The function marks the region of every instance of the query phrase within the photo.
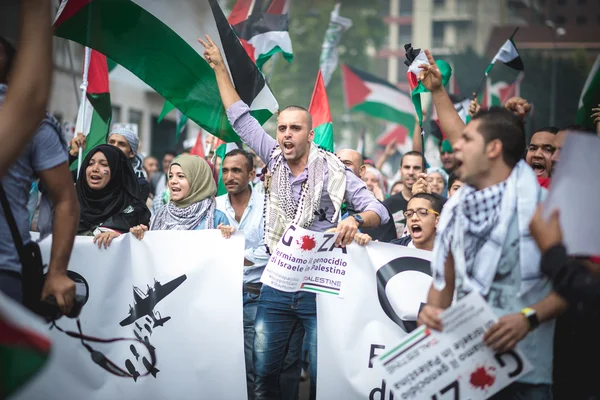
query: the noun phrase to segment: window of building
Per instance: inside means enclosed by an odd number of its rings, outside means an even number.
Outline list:
[[[559,26],[560,25],[565,25],[566,23],[566,18],[563,16],[557,16],[556,20]]]
[[[436,48],[443,47],[444,45],[444,23],[440,22],[434,22],[433,25],[433,31],[432,35],[433,47]]]
[[[399,14],[402,16],[412,16],[413,12],[413,0],[400,0],[399,9]]]
[[[133,109],[129,109],[128,120],[129,123],[136,124],[138,128],[138,135],[141,135],[141,127],[142,123],[143,115],[142,111],[137,110]]]
[[[407,43],[411,43],[412,31],[412,26],[410,25],[400,25],[399,28],[399,42],[400,46],[402,46]]]
[[[120,106],[112,105],[112,122],[115,123],[120,123],[122,122],[121,117],[121,108]]]
[[[576,18],[576,23],[579,25],[585,25],[587,21],[585,16],[579,16],[577,17]]]

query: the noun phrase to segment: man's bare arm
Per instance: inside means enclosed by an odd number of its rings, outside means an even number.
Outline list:
[[[230,108],[235,103],[241,99],[236,90],[232,82],[226,67],[219,48],[217,46],[207,34],[206,36],[206,40],[198,39],[198,40],[205,48],[204,57],[214,71],[219,89],[220,95],[225,109]]]
[[[21,16],[20,43],[10,77],[10,83],[4,103],[0,110],[0,167],[0,177],[4,175],[20,154],[22,149],[34,135],[39,124],[44,115],[51,87],[52,61],[51,2],[46,0],[21,0]]]
[[[555,292],[552,291],[543,299],[541,301],[530,307],[536,311],[536,315],[540,323],[546,322],[556,318],[566,311],[568,307],[568,302]]]
[[[452,302],[455,286],[455,279],[454,260],[451,252],[447,258],[445,265],[445,271],[444,273],[446,286],[440,291],[436,290],[432,284],[428,295],[427,304],[436,307],[444,309],[449,308]]]
[[[432,94],[433,103],[436,109],[441,126],[452,146],[460,137],[465,125],[455,108],[451,100],[445,90],[442,83],[442,75],[433,58],[429,50],[424,50],[428,60],[428,64],[423,64],[419,66],[424,70],[419,73],[419,79],[423,84]]]
[[[73,281],[67,277],[66,273],[80,217],[80,209],[68,164],[65,162],[53,168],[38,172],[42,182],[47,189],[54,206],[53,229],[53,236],[48,276],[45,283],[42,295],[42,300],[51,295],[55,297],[57,304],[65,314],[71,308],[74,295],[75,285]]]

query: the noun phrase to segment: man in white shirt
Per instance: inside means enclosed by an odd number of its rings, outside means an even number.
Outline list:
[[[252,189],[250,184],[255,176],[254,160],[252,154],[240,149],[235,149],[226,154],[222,162],[222,179],[228,193],[217,197],[217,209],[225,213],[231,226],[244,232],[245,240],[244,274],[243,279],[244,284],[243,299],[244,309],[243,313],[244,321],[245,352],[248,390],[249,399],[254,398],[254,371],[252,359],[254,336],[254,324],[261,287],[260,278],[269,258],[264,245],[264,219],[263,215],[264,201],[264,195]]]

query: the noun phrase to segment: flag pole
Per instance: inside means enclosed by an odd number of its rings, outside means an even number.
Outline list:
[[[483,84],[487,78],[494,64],[494,60],[492,60],[492,61],[486,70],[484,75],[478,86],[477,90],[474,93],[473,100],[475,100],[476,99]],[[519,29],[519,27],[516,27],[509,39],[510,40],[512,41]]]
[[[91,50],[89,47],[85,47],[85,56],[84,63],[82,84],[80,86],[81,93],[81,97],[76,124],[75,135],[79,133],[83,133],[87,136],[88,132],[84,132],[86,115],[86,95],[88,84],[88,76],[89,68],[91,57]],[[79,178],[82,161],[83,148],[80,148],[78,154],[77,178]]]

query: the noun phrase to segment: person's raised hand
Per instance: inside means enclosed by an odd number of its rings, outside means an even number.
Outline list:
[[[235,228],[231,226],[225,225],[222,223],[218,225],[217,229],[219,229],[220,230],[223,237],[227,239],[229,239],[234,232],[235,232]]]
[[[222,55],[220,50],[218,47],[210,37],[209,35],[205,35],[205,40],[198,38],[198,41],[204,46],[205,50],[203,54],[204,57],[213,70],[220,67],[224,67],[224,63]]]
[[[363,233],[357,232],[354,237],[354,241],[361,246],[366,246],[370,241],[371,243],[372,239],[370,235]]]
[[[109,247],[113,239],[121,235],[120,234],[120,233],[112,231],[108,231],[100,233],[94,237],[93,242],[97,244],[99,249],[100,249],[103,245],[106,250]]]
[[[497,353],[505,352],[514,348],[518,342],[524,338],[529,331],[530,326],[526,316],[521,313],[513,313],[502,317],[486,331],[483,338],[485,345],[491,348]]]
[[[134,235],[138,240],[142,240],[146,231],[148,231],[148,227],[145,225],[141,224],[134,227],[130,228],[130,233]]]
[[[443,327],[441,317],[440,319],[440,314],[443,310],[440,308],[425,304],[419,313],[417,322],[418,326],[424,325],[431,329],[442,331]]]
[[[515,96],[511,98],[505,103],[504,107],[516,115],[523,120],[531,109],[531,105],[523,98]]]
[[[50,270],[47,275],[43,288],[41,298],[42,301],[47,299],[52,296],[60,310],[64,314],[68,314],[72,307],[75,294],[75,282],[68,277],[65,273],[57,273]]]
[[[429,50],[425,50],[425,55],[427,56],[428,64],[422,64],[418,67],[423,69],[418,73],[418,80],[423,83],[424,87],[428,89],[432,93],[439,90],[443,88],[442,81],[442,76],[440,71],[434,59]]]
[[[427,183],[427,174],[425,173],[420,173],[417,180],[413,185],[412,190],[412,194],[415,195],[419,193],[431,193],[431,187],[429,183],[428,181]]]
[[[471,118],[481,109],[481,107],[478,102],[478,100],[475,93],[473,93],[473,99],[470,101],[468,113]]]
[[[529,225],[530,233],[536,242],[542,253],[558,244],[562,243],[562,232],[559,219],[559,211],[555,209],[551,213],[547,221],[543,215],[543,205],[540,204],[531,220]]]
[[[394,139],[388,143],[385,148],[384,153],[387,158],[392,157],[397,151],[397,141],[398,140]]]
[[[86,142],[86,137],[83,133],[79,133],[73,137],[70,142],[70,148],[69,152],[71,156],[77,156],[81,148],[82,152],[85,148]]]

